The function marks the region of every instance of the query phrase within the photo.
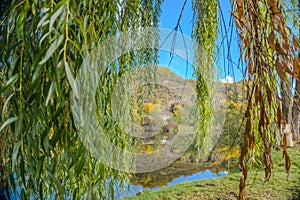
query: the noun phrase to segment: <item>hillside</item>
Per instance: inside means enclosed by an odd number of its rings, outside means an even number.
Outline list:
[[[133,113],[136,113],[135,119],[138,121],[138,134],[144,136],[137,139],[136,152],[138,153],[151,154],[160,150],[174,138],[178,133],[179,128],[187,127],[195,131],[196,121],[196,105],[195,80],[185,80],[165,67],[157,68],[155,81],[149,83],[138,89],[136,95],[140,97],[140,102],[135,104]],[[201,163],[196,159],[200,152],[192,146],[185,148],[178,160],[165,168],[150,173],[136,174],[131,181],[135,184],[141,184],[145,187],[153,187],[156,185],[163,185],[167,183],[171,180],[182,175],[189,175],[201,170],[210,169],[215,172],[225,171],[221,165],[224,160],[233,158],[238,155],[238,149],[234,149],[230,155],[227,155],[229,150],[224,148],[220,143],[224,143],[224,137],[227,142],[227,135],[223,137],[223,123],[225,122],[227,95],[232,93],[232,91],[239,90],[239,84],[227,84],[220,82],[216,82],[214,90],[214,118],[218,120],[211,129],[213,144],[217,143],[217,146],[212,153],[201,157]],[[194,139],[194,132],[187,133],[185,135]],[[220,150],[221,146],[223,149],[220,155],[214,151]],[[184,165],[184,171],[182,168]]]
[[[150,153],[160,148],[160,144],[170,141],[177,133],[179,125],[186,125],[191,128],[195,128],[196,118],[196,111],[197,107],[196,103],[195,80],[185,80],[180,76],[176,74],[166,67],[157,67],[156,69],[155,78],[143,85],[136,86],[135,91],[135,98],[132,103],[133,107],[132,113],[137,124],[136,130],[141,139],[138,139],[137,152]],[[213,119],[211,131],[213,135],[212,139],[217,140],[223,131],[223,124],[225,123],[227,103],[232,103],[233,98],[237,105],[241,105],[244,103],[240,94],[242,93],[242,83],[224,83],[217,81],[212,89],[213,95],[212,105],[213,111]],[[233,112],[242,111],[237,107]]]

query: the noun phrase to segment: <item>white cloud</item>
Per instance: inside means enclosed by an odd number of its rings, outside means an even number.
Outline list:
[[[191,55],[189,49],[175,49],[175,54],[181,57],[186,59],[188,55],[189,58]],[[189,60],[191,59],[190,57]]]
[[[233,83],[234,82],[234,78],[230,76],[226,76],[226,78],[225,79],[221,79],[221,82],[226,83]]]

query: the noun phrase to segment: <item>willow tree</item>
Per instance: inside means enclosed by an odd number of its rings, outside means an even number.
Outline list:
[[[290,100],[284,97],[288,95],[280,95],[283,89],[289,89],[290,77],[299,80],[299,59],[298,55],[299,49],[299,41],[293,31],[286,19],[288,11],[287,7],[283,7],[279,1],[275,0],[270,1],[254,0],[246,1],[238,0],[234,2],[236,25],[239,31],[239,35],[243,45],[242,50],[247,66],[247,107],[245,115],[246,121],[246,125],[244,135],[244,143],[239,162],[240,169],[242,172],[240,183],[240,199],[245,198],[245,184],[247,177],[247,165],[248,161],[253,162],[261,158],[265,169],[265,177],[266,181],[270,179],[271,173],[272,160],[271,151],[272,143],[274,143],[276,135],[280,138],[280,133],[289,115],[285,111],[290,104]],[[283,153],[286,163],[286,170],[289,174],[290,166],[290,159],[287,152],[286,145],[286,135],[284,135],[283,142]],[[283,86],[280,90],[273,90],[280,85]],[[277,103],[281,102],[283,106]]]
[[[107,167],[97,160],[88,152],[78,136],[71,111],[70,95],[74,79],[85,56],[98,44],[117,33],[142,26],[157,26],[160,10],[161,0],[96,1],[86,0],[78,2],[66,0],[60,1],[4,1],[6,5],[1,5],[0,40],[0,77],[1,111],[0,140],[1,192],[5,191],[20,194],[22,198],[50,198],[54,196],[61,198],[69,197],[99,199],[113,194],[117,179],[122,183],[128,178],[128,174]],[[127,64],[133,61],[131,52],[118,59],[118,71],[107,71],[106,82],[102,84],[102,90],[108,92],[102,102],[109,101],[112,86],[117,76],[121,76],[131,67]],[[123,133],[118,131],[107,122],[113,138],[115,134],[121,135],[116,143],[124,146],[128,137]],[[139,53],[147,59],[155,62],[156,55],[148,51]],[[109,102],[100,108],[104,112],[109,112]],[[108,179],[113,180],[107,183]]]
[[[290,165],[291,165],[286,146],[287,142],[286,135],[282,138],[281,134],[287,123],[294,124],[294,132],[297,134],[299,126],[299,82],[300,78],[299,55],[300,45],[298,37],[295,33],[299,27],[297,20],[298,14],[299,2],[295,1],[290,1],[282,2],[278,0],[252,0],[248,1],[242,0],[232,0],[232,15],[235,20],[241,44],[241,52],[242,58],[247,66],[244,72],[246,74],[245,83],[247,89],[246,99],[245,124],[243,136],[244,137],[243,146],[239,161],[239,167],[241,171],[239,200],[245,198],[245,190],[249,164],[262,163],[265,170],[265,178],[267,182],[271,176],[272,158],[271,152],[272,144],[277,143],[279,137],[283,146],[283,154],[286,164],[285,168],[289,176]],[[214,56],[215,41],[216,41],[217,18],[222,20],[222,16],[216,14],[217,1],[203,1],[199,0],[194,2],[194,12],[196,15],[194,34],[197,40],[210,56]],[[294,89],[294,98],[291,97]],[[293,82],[296,84],[293,89]],[[230,41],[227,45],[231,45]],[[230,50],[230,46],[226,47]]]

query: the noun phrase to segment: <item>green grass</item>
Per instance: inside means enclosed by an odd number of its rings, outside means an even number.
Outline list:
[[[273,159],[273,166],[272,177],[268,182],[264,183],[264,171],[261,169],[249,169],[246,190],[246,199],[300,199],[300,148],[295,148],[293,149],[289,149],[289,153],[292,163],[289,182],[287,179],[287,175],[285,171],[285,164],[281,151],[274,150]],[[148,200],[187,199],[237,199],[239,191],[239,182],[240,172],[236,169],[231,171],[229,175],[223,177],[183,183],[169,187],[163,187],[156,191],[143,191],[139,193],[134,197],[124,199],[139,200]]]

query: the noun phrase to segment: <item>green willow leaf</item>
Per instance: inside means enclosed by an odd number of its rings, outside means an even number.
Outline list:
[[[3,121],[4,119],[4,118],[6,110],[8,107],[9,102],[12,97],[13,97],[15,93],[12,93],[6,100],[2,108],[2,110],[1,117]]]
[[[46,101],[46,106],[47,106],[51,98],[53,92],[55,88],[55,84],[56,83],[52,82],[50,87],[49,90]]]
[[[44,155],[40,157],[38,161],[36,173],[36,176],[39,181],[41,174],[41,173],[43,169],[42,169],[45,157],[45,155]]]
[[[47,51],[45,56],[39,64],[41,65],[47,62],[48,60],[52,55],[58,48],[62,42],[64,38],[64,35],[60,35],[58,39],[57,39],[52,43]]]
[[[37,31],[38,29],[38,28],[42,27],[48,24],[49,22],[49,20],[47,20],[49,15],[48,13],[46,14],[45,14],[39,22],[37,26]]]
[[[78,175],[83,169],[83,168],[85,161],[84,157],[81,157],[79,160],[78,164],[79,165],[75,166],[75,173],[77,177]]]
[[[18,142],[14,144],[12,156],[12,170],[14,170],[15,166],[15,162],[20,148],[21,142],[22,141],[18,141]]]
[[[23,11],[22,12],[18,19],[17,34],[19,38],[19,39],[23,39],[24,37],[24,22],[25,24],[24,19],[26,15],[26,13],[27,12]]]
[[[31,83],[35,83],[38,79],[39,80],[40,77],[42,73],[43,67],[42,65],[38,65],[36,69],[35,70],[34,74],[33,74]]]
[[[43,36],[40,40],[39,43],[40,48],[41,46],[43,41],[49,36],[51,32],[49,32],[44,35]]]
[[[7,119],[0,128],[0,132],[1,131],[8,125],[18,120],[18,118],[17,117],[13,117],[8,119]]]
[[[13,76],[6,82],[5,83],[0,89],[0,93],[1,93],[7,89],[11,86],[15,84],[18,80],[19,78],[19,74],[16,74]]]
[[[49,29],[51,30],[53,25],[55,21],[61,14],[65,9],[65,6],[62,6],[51,16],[50,21],[49,27],[51,27]]]
[[[66,61],[65,63],[65,68],[68,80],[73,91],[76,97],[77,96],[78,98],[78,90],[76,82],[73,75],[72,74],[71,70],[68,63]]]

